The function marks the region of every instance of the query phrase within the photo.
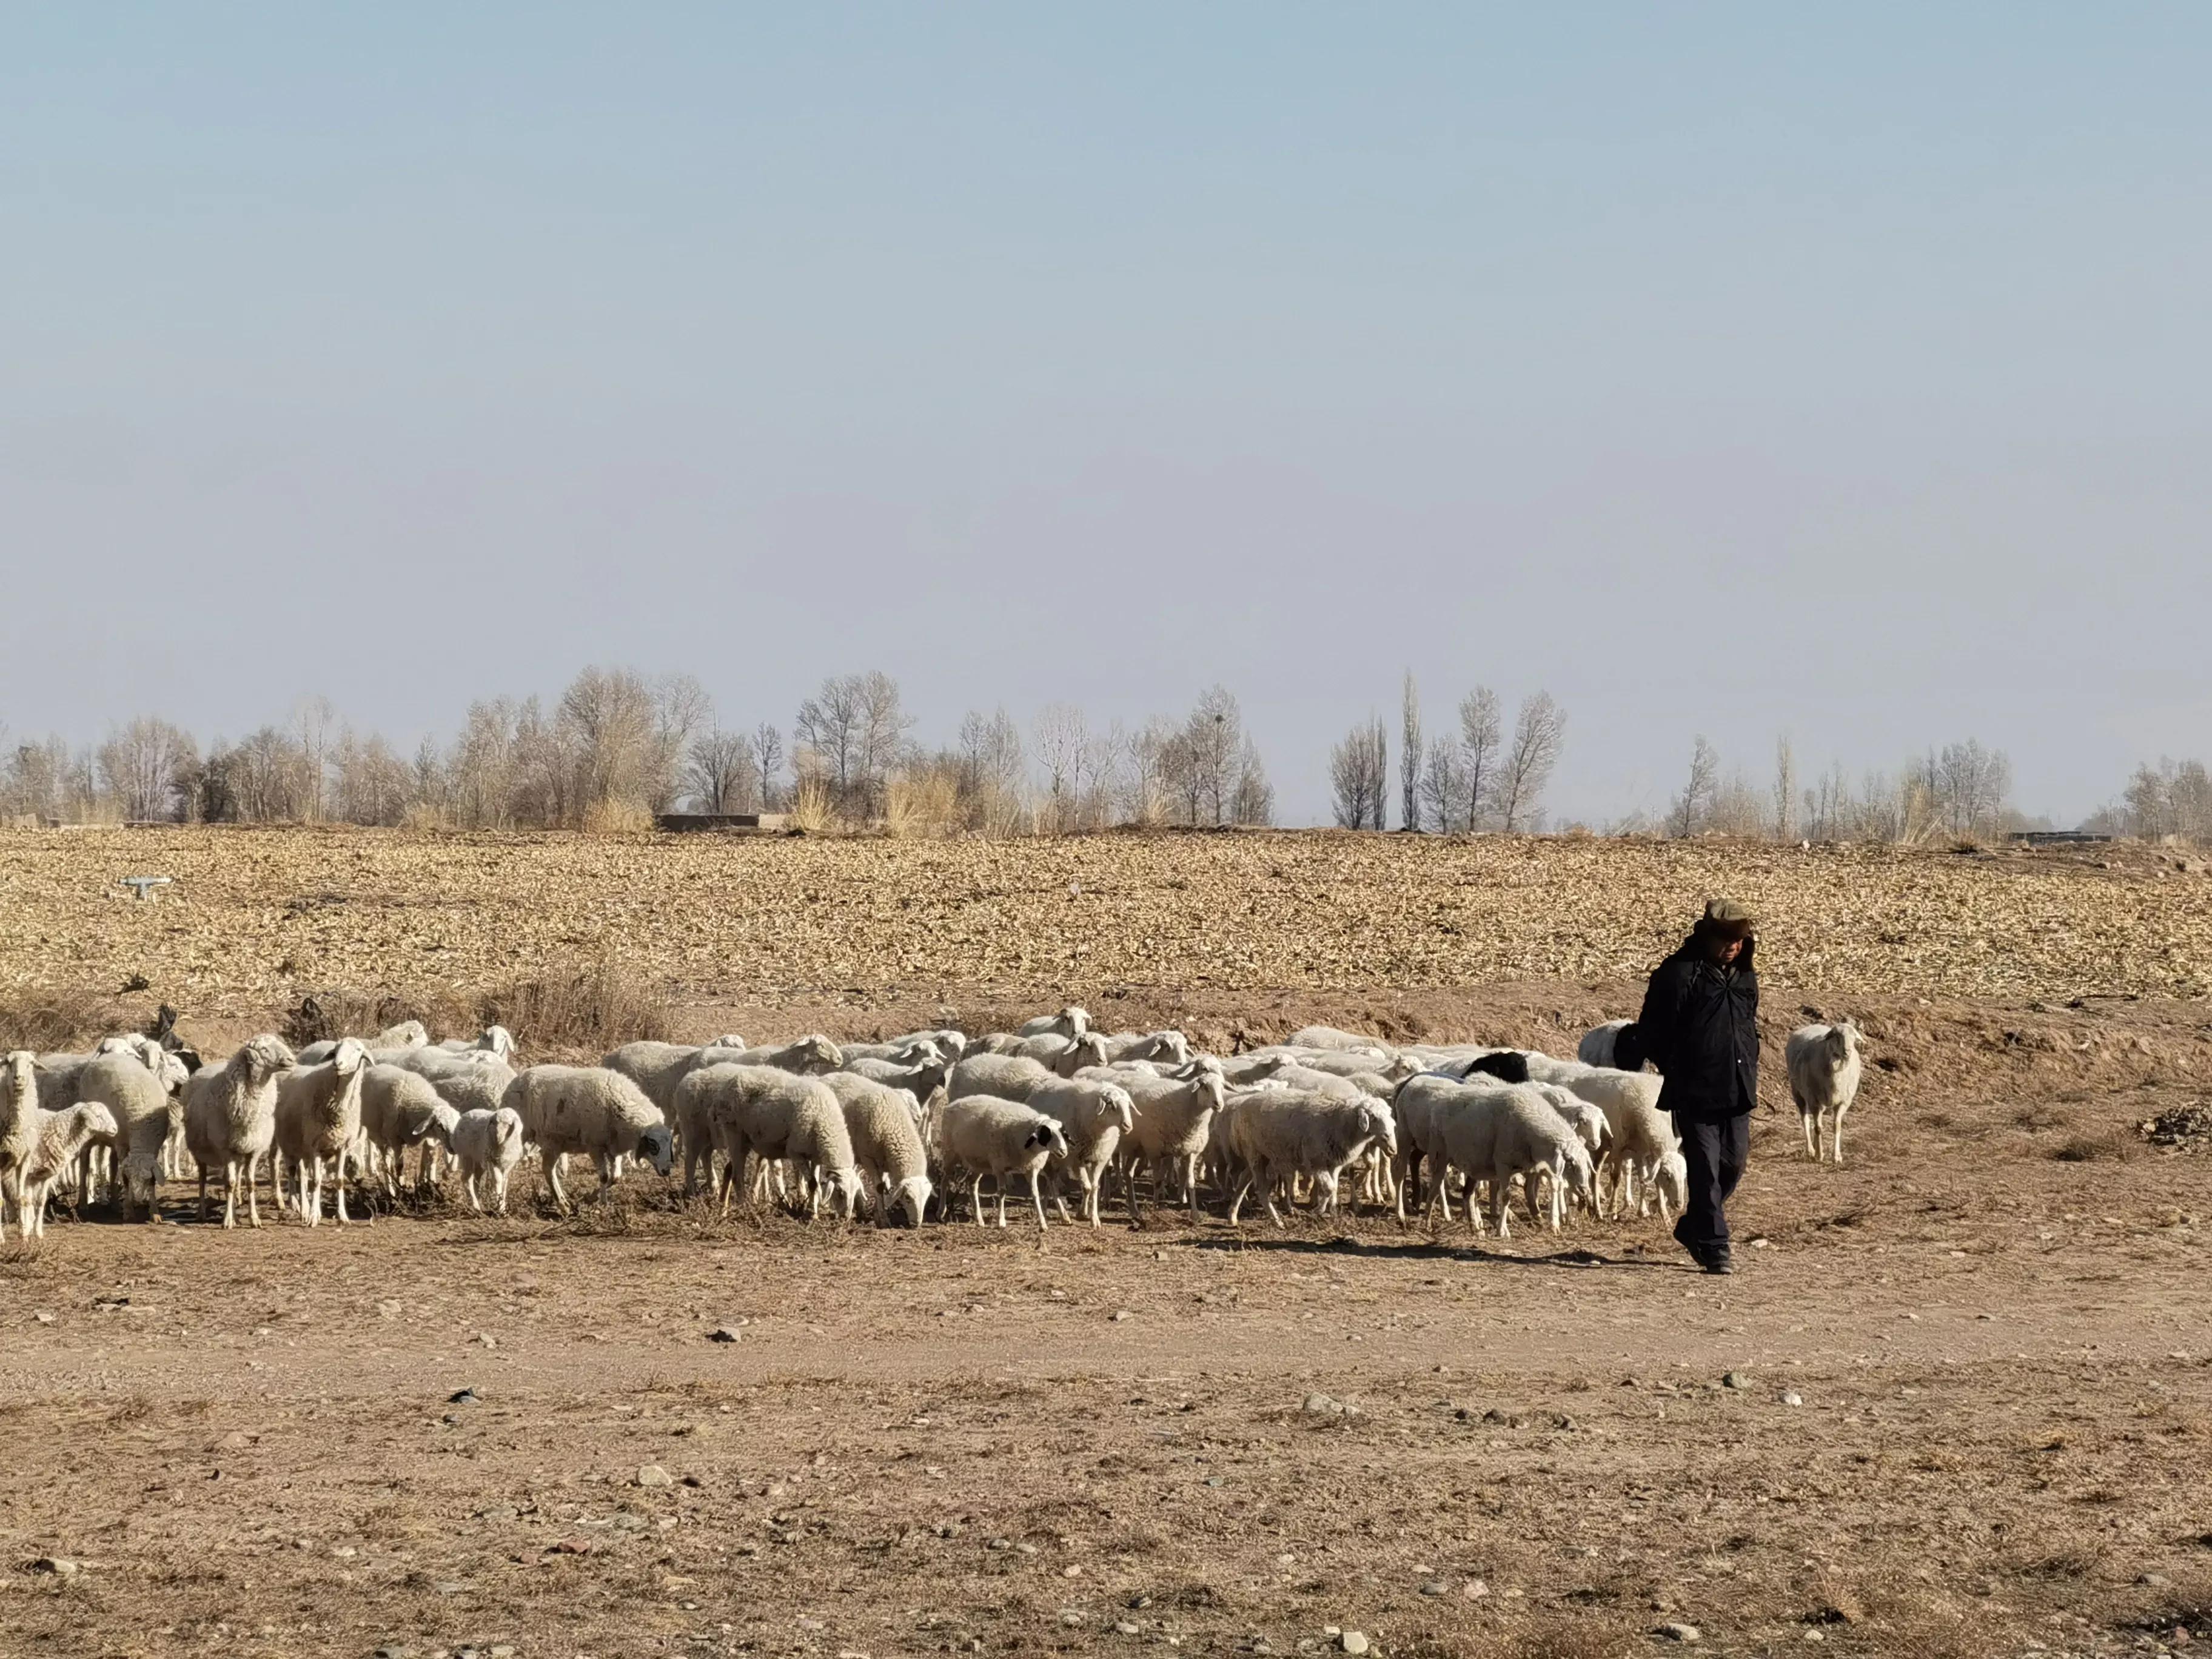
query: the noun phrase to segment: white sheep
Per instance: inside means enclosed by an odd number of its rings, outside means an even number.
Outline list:
[[[1043,1035],[1057,1035],[1071,1040],[1082,1036],[1090,1030],[1090,1016],[1079,1006],[1069,1006],[1052,1015],[1038,1017],[1024,1022],[1017,1028],[1014,1036],[1024,1039]]]
[[[1468,1093],[1470,1085],[1439,1073],[1420,1073],[1405,1080],[1396,1090],[1392,1103],[1400,1133],[1397,1176],[1402,1189],[1410,1189],[1418,1203],[1421,1194],[1425,1164],[1428,1164],[1429,1197],[1423,1211],[1432,1211],[1440,1204],[1448,1220],[1453,1216],[1444,1129],[1445,1117]]]
[[[600,1064],[630,1079],[662,1111],[675,1130],[684,1162],[684,1189],[687,1197],[696,1193],[699,1168],[703,1162],[710,1182],[714,1174],[714,1139],[711,1126],[703,1116],[690,1119],[679,1103],[680,1084],[693,1073],[710,1065],[736,1063],[744,1050],[712,1046],[696,1048],[654,1041],[640,1041],[626,1044],[605,1055]]]
[[[602,1194],[616,1177],[616,1158],[635,1155],[665,1177],[673,1162],[672,1138],[662,1111],[629,1079],[603,1067],[538,1065],[521,1071],[508,1086],[501,1103],[520,1115],[527,1138],[538,1146],[546,1182],[557,1208],[565,1212],[570,1207],[558,1176],[562,1158],[573,1152],[593,1158],[599,1170]]]
[[[1575,1130],[1531,1085],[1507,1085],[1496,1088],[1464,1085],[1469,1092],[1443,1115],[1445,1159],[1474,1182],[1488,1184],[1492,1224],[1501,1238],[1510,1236],[1508,1209],[1513,1177],[1521,1177],[1532,1219],[1537,1217],[1536,1178],[1547,1175],[1553,1182],[1548,1220],[1553,1231],[1559,1230],[1565,1204],[1571,1196],[1594,1203],[1595,1173],[1589,1153]],[[1468,1200],[1471,1228],[1477,1225],[1472,1186]]]
[[[388,1027],[373,1036],[356,1040],[380,1059],[385,1051],[422,1048],[429,1043],[428,1031],[421,1020],[409,1019]],[[297,1051],[295,1064],[303,1067],[321,1064],[331,1058],[342,1039],[333,1038],[309,1043]]]
[[[295,1167],[297,1209],[311,1228],[319,1226],[322,1206],[323,1162],[326,1158],[335,1162],[336,1213],[341,1225],[349,1222],[346,1202],[347,1160],[362,1131],[362,1083],[369,1066],[368,1048],[357,1039],[341,1039],[328,1061],[294,1069],[279,1079],[276,1110],[275,1157]]]
[[[1319,1050],[1346,1050],[1364,1048],[1387,1051],[1388,1046],[1374,1036],[1352,1032],[1327,1025],[1314,1025],[1304,1028],[1293,1033],[1284,1046]]]
[[[495,1024],[486,1026],[475,1038],[451,1038],[435,1046],[448,1053],[489,1053],[502,1063],[511,1066],[517,1050],[517,1045],[512,1032],[503,1025]]]
[[[1225,1081],[1221,1063],[1210,1056],[1201,1058],[1176,1078],[1115,1073],[1112,1079],[1131,1097],[1135,1119],[1121,1146],[1125,1157],[1123,1177],[1133,1221],[1139,1218],[1135,1180],[1139,1167],[1149,1166],[1154,1174],[1156,1194],[1164,1202],[1166,1173],[1171,1167],[1181,1182],[1191,1216],[1197,1214],[1199,1165],[1208,1147],[1215,1117],[1225,1103]]]
[[[225,1183],[224,1228],[235,1226],[240,1180],[244,1178],[249,1225],[258,1228],[258,1194],[254,1184],[261,1159],[269,1152],[275,1137],[277,1080],[295,1061],[292,1050],[276,1035],[264,1033],[240,1047],[221,1068],[205,1067],[193,1075],[186,1091],[184,1117],[186,1147],[199,1170],[199,1216],[206,1220],[209,1212],[207,1186],[211,1172],[220,1167]]]
[[[855,1060],[863,1059],[909,1066],[945,1059],[947,1051],[932,1036],[923,1033],[915,1036],[872,1042],[839,1042],[843,1065],[848,1069]]]
[[[1017,1055],[970,1051],[954,1066],[944,1084],[948,1100],[973,1095],[1024,1102],[1035,1089],[1051,1081],[1055,1073],[1037,1061]]]
[[[720,1189],[721,1211],[726,1213],[733,1194],[744,1181],[747,1158],[757,1154],[766,1167],[776,1160],[789,1159],[812,1176],[811,1216],[819,1217],[824,1189],[835,1191],[848,1218],[854,1214],[861,1182],[841,1098],[823,1079],[776,1067],[729,1062],[702,1067],[686,1078],[678,1090],[678,1115],[710,1123],[715,1146],[726,1159]]]
[[[769,1066],[799,1074],[812,1074],[839,1069],[844,1062],[842,1049],[823,1035],[814,1033],[787,1044],[718,1052],[717,1063],[733,1063],[753,1066]],[[716,1044],[718,1051],[726,1048],[726,1045]]]
[[[1036,1060],[1063,1078],[1071,1077],[1085,1066],[1106,1065],[1109,1060],[1103,1037],[1096,1032],[1085,1032],[1072,1038],[1054,1032],[1023,1038],[1011,1052],[1015,1055]]]
[[[152,1219],[161,1172],[161,1156],[173,1126],[181,1125],[181,1092],[190,1076],[176,1057],[155,1048],[155,1056],[163,1066],[160,1073],[149,1069],[137,1051],[117,1052],[100,1056],[82,1073],[80,1091],[83,1102],[97,1102],[106,1108],[118,1127],[112,1146],[118,1201],[125,1211],[142,1207]]]
[[[1057,1079],[1032,1091],[1025,1103],[1060,1123],[1068,1146],[1064,1162],[1074,1172],[1082,1193],[1081,1209],[1095,1229],[1101,1225],[1100,1202],[1104,1170],[1111,1165],[1121,1140],[1133,1127],[1134,1109],[1132,1097],[1120,1083],[1096,1076],[1085,1079]],[[1055,1201],[1066,1219],[1066,1210],[1055,1188]]]
[[[1229,1220],[1236,1224],[1244,1199],[1256,1186],[1272,1220],[1284,1224],[1273,1202],[1273,1188],[1279,1182],[1292,1187],[1301,1177],[1314,1182],[1322,1213],[1335,1207],[1340,1173],[1379,1143],[1394,1157],[1397,1147],[1395,1125],[1388,1107],[1377,1100],[1346,1101],[1316,1093],[1285,1089],[1249,1091],[1232,1099],[1223,1115],[1221,1140],[1226,1158],[1244,1170],[1230,1204]]]
[[[892,1210],[904,1206],[915,1227],[921,1226],[932,1192],[919,1103],[910,1091],[882,1084],[850,1070],[825,1074],[820,1081],[836,1095],[842,1109],[856,1167],[874,1206],[878,1224],[885,1224]]]
[[[495,1214],[506,1215],[510,1175],[524,1154],[526,1132],[520,1114],[502,1106],[495,1110],[474,1110],[459,1115],[446,1133],[472,1209],[481,1213],[484,1207],[479,1194],[479,1180],[489,1178]]]
[[[1854,1102],[1862,1076],[1861,1035],[1853,1022],[1846,1019],[1833,1024],[1808,1024],[1792,1032],[1786,1043],[1785,1058],[1790,1090],[1800,1115],[1808,1156],[1821,1160],[1820,1118],[1826,1114],[1831,1120],[1834,1161],[1841,1164],[1843,1118]]]
[[[118,1127],[108,1109],[98,1102],[82,1102],[59,1112],[40,1112],[36,1133],[26,1160],[23,1196],[18,1209],[19,1231],[24,1238],[44,1237],[45,1214],[50,1196],[63,1175],[78,1163],[86,1147],[97,1137],[112,1141]]]
[[[440,1134],[442,1114],[456,1109],[442,1099],[431,1079],[410,1068],[391,1064],[371,1064],[363,1075],[360,1105],[362,1141],[379,1156],[380,1176],[388,1197],[398,1199],[405,1149]],[[426,1153],[418,1175],[418,1187],[430,1167]]]
[[[1103,1038],[1108,1064],[1134,1060],[1158,1061],[1176,1067],[1190,1064],[1192,1056],[1186,1035],[1178,1030],[1169,1029],[1148,1033],[1129,1032],[1114,1034]]]
[[[1022,1103],[985,1096],[963,1096],[948,1102],[939,1127],[947,1169],[968,1171],[972,1178],[970,1194],[976,1225],[984,1225],[981,1200],[981,1182],[987,1175],[994,1178],[998,1189],[1000,1227],[1006,1227],[1006,1185],[1012,1177],[1026,1173],[1040,1229],[1047,1227],[1040,1187],[1041,1171],[1054,1156],[1066,1156],[1066,1139],[1060,1122]]]
[[[1604,1112],[1611,1135],[1605,1167],[1613,1187],[1616,1213],[1626,1214],[1632,1204],[1638,1214],[1647,1212],[1656,1201],[1662,1218],[1681,1206],[1686,1190],[1686,1166],[1670,1115],[1659,1106],[1664,1080],[1657,1074],[1589,1066],[1544,1055],[1528,1055],[1532,1077],[1563,1086]]]
[[[964,1032],[954,1028],[939,1028],[933,1030],[912,1032],[888,1040],[895,1045],[925,1041],[932,1042],[948,1060],[957,1060],[970,1048],[970,1040]]]
[[[848,1074],[857,1075],[893,1089],[910,1091],[919,1101],[927,1102],[945,1086],[955,1061],[943,1055],[930,1060],[908,1065],[860,1057],[857,1059],[848,1057],[844,1071]]]

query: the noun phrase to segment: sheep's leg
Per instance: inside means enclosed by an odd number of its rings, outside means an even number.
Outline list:
[[[261,1225],[258,1208],[258,1184],[260,1155],[257,1153],[248,1157],[246,1171],[247,1208],[250,1226],[257,1229]]]
[[[1340,1177],[1334,1170],[1321,1170],[1313,1175],[1313,1192],[1310,1208],[1317,1215],[1329,1214],[1337,1208],[1340,1193]]]
[[[975,1224],[980,1228],[985,1225],[984,1212],[981,1208],[981,1188],[983,1176],[979,1171],[974,1175],[971,1190],[971,1204]]]
[[[347,1207],[348,1148],[341,1147],[336,1156],[334,1178],[336,1192],[335,1203],[337,1219],[341,1224],[349,1224],[350,1220]]]
[[[209,1219],[210,1211],[210,1202],[208,1192],[208,1165],[203,1161],[198,1166],[198,1219],[204,1223]],[[0,1225],[0,1236],[4,1236],[4,1227]]]
[[[1047,1231],[1047,1221],[1040,1190],[1040,1170],[1033,1168],[1030,1172],[1030,1182],[1033,1204],[1038,1221],[1041,1231]],[[1066,1218],[1065,1207],[1062,1204],[1063,1218]]]
[[[1834,1162],[1840,1166],[1843,1161],[1843,1124],[1845,1107],[1838,1105],[1834,1113],[1832,1127]]]
[[[1511,1189],[1510,1178],[1492,1180],[1491,1183],[1491,1204],[1492,1224],[1499,1238],[1503,1240],[1510,1237],[1510,1209]]]
[[[1239,1183],[1233,1193],[1228,1207],[1227,1220],[1233,1226],[1237,1224],[1242,1205],[1246,1195],[1250,1190],[1252,1183],[1249,1176]]]
[[[568,1209],[568,1202],[560,1180],[560,1165],[562,1155],[550,1147],[541,1148],[541,1161],[544,1175],[558,1211],[565,1214]]]
[[[1801,1125],[1808,1156],[1818,1162],[1821,1158],[1818,1119],[1818,1114],[1804,1112],[1801,1105]]]
[[[503,1218],[507,1214],[507,1200],[508,1172],[503,1168],[494,1171],[494,1184],[496,1213]]]

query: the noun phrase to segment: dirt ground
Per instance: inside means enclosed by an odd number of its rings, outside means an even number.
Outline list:
[[[2063,950],[2022,955],[2027,989],[1945,990],[1963,964],[2012,946],[2002,928],[1875,988],[1867,956],[1835,987],[1777,950],[1769,958],[1767,1100],[1736,1214],[1739,1274],[1694,1274],[1656,1221],[1491,1237],[1370,1214],[1271,1227],[1153,1213],[1140,1228],[888,1231],[759,1216],[720,1222],[635,1179],[566,1221],[539,1210],[526,1178],[504,1222],[439,1202],[312,1233],[289,1219],[249,1235],[198,1225],[180,1189],[156,1225],[58,1218],[43,1244],[0,1253],[0,1426],[11,1463],[0,1507],[0,1654],[822,1655],[1123,1651],[1594,1656],[1671,1651],[1690,1626],[1701,1651],[1932,1655],[2185,1651],[2212,1641],[2212,1312],[2203,1258],[2212,1153],[2150,1145],[2140,1124],[2203,1099],[2212,1013],[2172,991],[2201,981],[2191,878],[2005,868],[1991,878],[2032,885],[2022,927],[2057,926],[2051,896],[2164,918],[2165,988],[2085,963],[2068,990]],[[1633,1000],[1626,973],[1547,974],[1504,968],[1447,977],[1071,979],[1103,1022],[1140,1027],[1172,1016],[1226,1047],[1313,1019],[1570,1048],[1578,1030]],[[1048,998],[962,967],[953,949],[889,982],[672,975],[684,1030],[869,1035],[950,1009],[974,1023]],[[1840,1168],[1804,1159],[1775,1052],[1802,1009],[1860,1018],[1872,1060]],[[234,1001],[202,1022],[234,1035],[278,1006],[241,935]],[[10,842],[0,873],[56,948],[70,941]],[[1281,963],[1307,945],[1268,935],[1251,954]],[[112,961],[98,943],[79,978],[104,988]],[[1409,884],[1398,908],[1427,916],[1438,895]],[[281,871],[253,902],[286,906]]]

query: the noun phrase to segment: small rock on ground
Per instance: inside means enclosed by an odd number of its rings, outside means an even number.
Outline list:
[[[1697,1627],[1689,1624],[1677,1621],[1662,1624],[1656,1628],[1654,1634],[1666,1639],[1685,1644],[1694,1644],[1702,1640],[1702,1632]]]
[[[1348,1655],[1364,1655],[1370,1651],[1370,1639],[1360,1631],[1348,1629],[1342,1632],[1337,1639],[1340,1650]]]
[[[674,1486],[674,1479],[666,1469],[656,1464],[647,1464],[640,1467],[636,1473],[636,1485],[645,1488],[665,1488]]]

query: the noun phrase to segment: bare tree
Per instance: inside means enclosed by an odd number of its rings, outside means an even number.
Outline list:
[[[1936,814],[1954,834],[1966,836],[1989,834],[1998,829],[2010,799],[2012,765],[2004,752],[1987,749],[1973,738],[1964,742],[1948,744],[1929,762],[1924,779]]]
[[[867,817],[879,810],[884,787],[904,754],[907,732],[914,721],[904,713],[896,681],[878,670],[827,678],[816,696],[804,701],[794,720],[793,736],[802,771],[818,773],[829,785],[841,811]]]
[[[1389,789],[1387,736],[1381,719],[1371,717],[1368,721],[1355,726],[1332,749],[1330,761],[1334,820],[1340,828],[1383,830]]]
[[[878,670],[860,676],[859,741],[861,781],[867,809],[872,815],[880,812],[890,777],[905,759],[909,745],[908,734],[915,721],[904,710],[897,681]]]
[[[290,723],[294,744],[293,764],[295,775],[290,789],[294,799],[290,817],[313,822],[325,817],[330,763],[335,744],[334,732],[339,723],[335,708],[326,696],[313,696],[301,698],[295,706]]]
[[[1541,798],[1564,746],[1565,713],[1547,693],[1540,691],[1523,700],[1517,714],[1513,742],[1501,769],[1496,799],[1504,829],[1509,835],[1534,822],[1540,813]]]
[[[1177,753],[1181,737],[1176,727],[1164,717],[1155,716],[1127,743],[1122,786],[1122,815],[1128,822],[1141,825],[1158,824],[1166,815],[1177,787]]]
[[[1464,794],[1466,824],[1470,830],[1480,830],[1492,809],[1497,787],[1503,742],[1500,704],[1493,690],[1478,685],[1462,700],[1460,709],[1464,769]]]
[[[1060,831],[1074,826],[1090,738],[1087,722],[1081,710],[1066,703],[1047,704],[1033,726],[1033,750],[1042,774],[1044,799],[1038,809],[1045,829]]]
[[[1401,695],[1401,828],[1410,831],[1419,832],[1422,822],[1419,787],[1424,751],[1422,727],[1417,685],[1410,667],[1404,673]]]
[[[1796,769],[1792,744],[1788,732],[1778,738],[1775,775],[1772,790],[1776,839],[1785,842],[1796,839],[1796,808],[1797,794]]]
[[[1027,811],[1028,769],[1026,752],[1019,727],[1001,706],[988,715],[972,709],[963,719],[957,746],[956,791],[967,827],[988,836],[1011,836],[1021,827]]]
[[[1670,826],[1676,837],[1688,837],[1702,828],[1710,811],[1718,781],[1719,757],[1706,738],[1700,734],[1695,738],[1689,777],[1670,817]]]
[[[700,733],[689,743],[683,782],[702,811],[719,814],[747,812],[757,810],[758,775],[755,769],[752,741],[749,734],[715,728]]]
[[[592,666],[581,671],[563,692],[556,718],[577,770],[570,794],[578,809],[601,803],[623,802],[649,806],[655,793],[660,755],[660,711],[653,689],[633,671]]]
[[[778,729],[770,723],[763,721],[754,729],[750,738],[751,763],[757,777],[762,811],[775,811],[781,800],[780,781],[784,761],[783,742]]]
[[[689,750],[696,739],[714,732],[714,713],[712,699],[696,678],[685,672],[665,676],[653,686],[653,754],[644,784],[644,801],[654,812],[669,811],[684,782],[684,769]]]
[[[1172,748],[1171,763],[1180,768],[1187,823],[1218,824],[1231,821],[1245,750],[1240,709],[1235,696],[1218,684],[1202,693]]]
[[[1248,732],[1243,736],[1236,760],[1236,781],[1229,805],[1230,821],[1241,825],[1264,826],[1273,823],[1275,797],[1254,740]]]
[[[1421,796],[1427,820],[1439,833],[1449,834],[1466,824],[1464,814],[1470,793],[1466,781],[1467,767],[1461,741],[1448,734],[1431,741],[1422,777]]]
[[[177,816],[199,760],[197,746],[189,734],[158,717],[142,716],[113,732],[96,753],[100,778],[127,820],[167,819]]]

